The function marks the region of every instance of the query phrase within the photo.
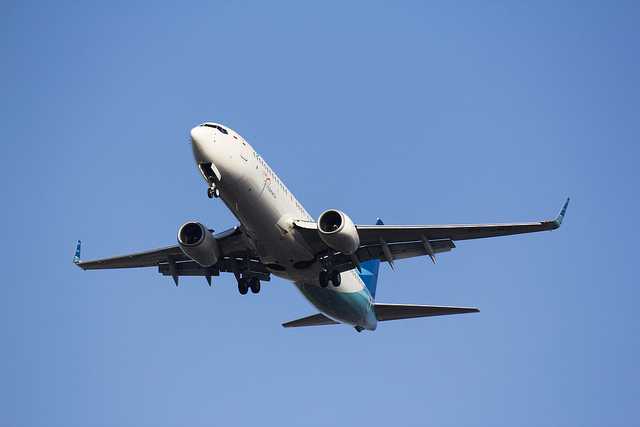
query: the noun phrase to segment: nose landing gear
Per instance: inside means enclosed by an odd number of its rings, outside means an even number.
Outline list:
[[[207,193],[208,198],[218,198],[220,197],[220,193],[218,188],[213,184],[210,184],[212,185],[208,188]]]

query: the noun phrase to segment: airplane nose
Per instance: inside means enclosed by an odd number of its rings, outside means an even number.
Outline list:
[[[213,140],[211,133],[208,128],[202,126],[198,126],[191,129],[190,133],[192,146],[192,150],[196,161],[200,163],[210,161],[208,158],[211,148],[210,144]]]
[[[190,132],[191,138],[191,142],[196,145],[200,145],[204,144],[206,140],[207,130],[207,129],[201,126],[199,126],[192,128]]]

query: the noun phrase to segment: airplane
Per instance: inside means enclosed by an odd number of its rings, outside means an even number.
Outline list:
[[[176,245],[127,255],[88,261],[81,261],[81,241],[77,242],[74,264],[85,270],[147,267],[157,267],[160,274],[172,277],[177,287],[181,276],[203,276],[211,287],[212,277],[225,273],[234,274],[240,294],[260,293],[261,282],[269,281],[272,275],[291,281],[308,301],[317,309],[318,313],[281,324],[286,328],[323,325],[345,324],[352,326],[358,332],[375,330],[379,321],[479,312],[478,308],[422,305],[377,303],[375,299],[380,262],[386,262],[393,268],[395,261],[426,255],[435,263],[437,254],[452,251],[456,241],[553,230],[561,226],[569,201],[568,197],[556,219],[536,222],[458,225],[386,225],[379,219],[374,225],[356,225],[345,212],[337,209],[324,210],[315,221],[258,152],[237,132],[219,123],[205,122],[190,130],[190,142],[197,169],[206,183],[208,198],[221,200],[239,221],[239,225],[218,234],[198,221],[188,221],[178,228]]]

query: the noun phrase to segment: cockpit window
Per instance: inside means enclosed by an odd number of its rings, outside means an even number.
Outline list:
[[[228,134],[228,131],[224,128],[218,125],[211,124],[205,123],[206,124],[202,124],[201,126],[213,128],[218,130],[224,134]]]

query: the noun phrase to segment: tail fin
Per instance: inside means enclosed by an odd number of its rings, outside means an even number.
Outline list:
[[[361,263],[361,268],[359,274],[360,278],[364,283],[372,297],[375,298],[378,276],[380,261],[377,259],[373,259]],[[383,225],[382,219],[378,218],[375,225]]]

